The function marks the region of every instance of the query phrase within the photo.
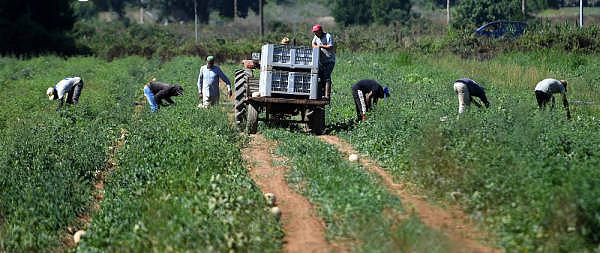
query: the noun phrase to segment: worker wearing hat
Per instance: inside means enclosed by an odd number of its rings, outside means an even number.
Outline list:
[[[571,117],[568,102],[566,95],[567,89],[567,81],[563,80],[559,80],[548,78],[550,79],[545,79],[541,81],[536,85],[535,90],[535,95],[540,109],[544,109],[549,101],[552,100],[551,111],[555,105],[555,100],[553,94],[557,93],[561,93],[563,100],[563,104],[567,112],[567,118],[570,119]]]
[[[220,95],[219,90],[219,79],[225,82],[227,86],[229,96],[232,96],[231,84],[228,78],[218,66],[214,65],[214,57],[209,55],[206,59],[206,65],[201,67],[197,82],[199,97],[203,101],[197,106],[200,108],[206,108],[206,107],[218,104],[219,99]]]
[[[61,108],[63,104],[65,92],[67,95],[66,102],[69,104],[76,104],[78,103],[82,88],[84,83],[82,78],[73,76],[62,80],[52,87],[49,87],[46,92],[46,94],[50,100],[54,100],[58,99],[60,101],[58,108]]]
[[[476,82],[470,79],[466,78],[462,78],[454,82],[454,90],[458,96],[459,104],[458,113],[461,114],[469,107],[471,102],[480,108],[482,106],[472,98],[473,96],[477,97],[485,104],[486,108],[489,108],[489,104],[483,87]]]
[[[320,48],[319,67],[319,78],[322,80],[320,81],[325,83],[325,92],[324,97],[329,99],[331,87],[331,74],[335,65],[335,46],[334,42],[333,37],[330,33],[325,33],[321,25],[317,24],[313,26],[312,31],[315,35],[312,41],[312,48]]]
[[[366,120],[366,113],[371,110],[372,105],[376,105],[379,98],[387,99],[390,95],[388,87],[383,88],[379,83],[374,80],[365,79],[367,80],[361,80],[352,86],[352,92],[354,99],[356,108],[357,116],[357,121]]]
[[[285,37],[282,39],[280,44],[283,45],[289,45],[291,41],[290,40],[288,37]]]

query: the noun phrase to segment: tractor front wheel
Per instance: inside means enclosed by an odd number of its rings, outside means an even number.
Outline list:
[[[251,103],[247,103],[247,133],[250,134],[255,134],[257,133],[258,125],[258,110],[257,106]]]

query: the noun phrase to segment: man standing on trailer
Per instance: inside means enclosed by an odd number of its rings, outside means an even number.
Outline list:
[[[571,117],[568,102],[566,95],[567,89],[567,81],[563,80],[549,79],[544,79],[537,84],[535,88],[535,93],[539,108],[544,109],[549,101],[552,100],[551,110],[554,109],[555,104],[555,100],[553,94],[557,93],[561,93],[563,100],[563,104],[567,112],[567,118],[570,119]]]
[[[376,105],[380,97],[385,99],[390,96],[388,87],[383,88],[380,84],[373,80],[361,80],[352,86],[352,92],[354,99],[356,108],[357,116],[357,121],[366,120],[366,113],[371,110],[372,105]]]
[[[324,97],[329,100],[331,88],[331,74],[335,65],[335,47],[333,37],[330,33],[325,33],[323,30],[321,25],[317,24],[313,26],[312,31],[315,35],[312,41],[312,48],[320,48],[319,67],[319,78],[322,80],[320,81],[325,83],[325,92]]]
[[[206,59],[206,65],[202,66],[199,74],[197,83],[199,95],[199,99],[202,99],[202,102],[197,106],[200,108],[207,108],[208,106],[217,105],[219,101],[220,92],[219,91],[219,80],[223,80],[227,86],[229,96],[232,96],[231,84],[229,80],[219,67],[214,65],[214,57],[209,55]]]
[[[46,94],[49,98],[49,100],[53,100],[57,99],[60,101],[57,110],[63,106],[64,97],[65,93],[68,93],[66,101],[69,104],[77,104],[84,84],[82,78],[73,76],[72,77],[66,78],[62,80],[52,87],[48,87]]]
[[[486,108],[489,108],[489,103],[485,94],[484,88],[480,86],[477,82],[467,78],[463,78],[458,80],[454,83],[454,91],[457,93],[459,102],[459,107],[458,111],[459,115],[463,113],[466,108],[470,107],[471,102],[480,108],[481,108],[481,104],[477,103],[472,97],[474,96],[477,97],[485,104]]]

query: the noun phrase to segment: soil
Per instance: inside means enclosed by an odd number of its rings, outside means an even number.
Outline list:
[[[90,208],[88,212],[82,214],[77,218],[75,223],[68,227],[61,237],[62,245],[60,249],[53,251],[67,252],[71,248],[77,247],[73,235],[79,230],[84,230],[86,226],[90,221],[93,214],[99,210],[101,202],[104,197],[103,193],[104,191],[104,184],[108,174],[117,169],[117,165],[114,156],[123,145],[127,135],[127,131],[121,127],[121,136],[117,139],[115,144],[109,148],[110,151],[110,155],[103,169],[96,174],[96,181],[92,188],[92,192],[94,199],[90,204]],[[139,106],[136,106],[136,111]]]
[[[501,250],[487,246],[478,241],[489,237],[489,235],[483,231],[477,230],[473,224],[469,222],[466,215],[455,206],[451,206],[445,209],[430,204],[420,196],[407,192],[405,185],[393,182],[393,177],[380,167],[363,156],[359,155],[359,162],[366,168],[380,176],[386,186],[391,192],[396,194],[401,197],[403,205],[409,210],[420,218],[422,222],[432,228],[445,233],[452,242],[454,247],[451,252],[501,252]],[[351,154],[358,154],[349,144],[335,136],[330,136],[322,135],[321,139],[337,147],[341,151],[347,153],[347,157]]]
[[[276,197],[277,206],[281,209],[282,213],[281,220],[285,234],[283,240],[284,245],[283,252],[345,252],[346,250],[341,246],[328,243],[325,239],[325,225],[323,220],[317,216],[313,207],[307,199],[290,188],[285,178],[286,170],[285,166],[273,166],[273,158],[268,150],[277,144],[268,142],[260,135],[253,135],[252,141],[249,143],[248,147],[243,150],[243,157],[249,164],[249,170],[252,178],[264,193],[273,193]]]

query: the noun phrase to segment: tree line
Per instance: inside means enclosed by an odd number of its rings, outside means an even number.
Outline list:
[[[366,25],[374,23],[386,25],[395,22],[403,23],[418,15],[411,13],[412,6],[417,3],[423,8],[430,8],[435,9],[446,8],[448,1],[453,8],[452,15],[453,16],[452,23],[454,27],[469,27],[478,26],[491,21],[506,19],[515,20],[525,20],[529,18],[531,13],[546,9],[555,9],[561,7],[566,7],[579,6],[579,0],[424,0],[420,1],[412,0],[332,0],[333,6],[332,11],[336,21],[345,25]],[[584,0],[584,5],[590,7],[600,7],[600,0]],[[526,7],[524,12],[523,10],[524,5]]]
[[[246,17],[250,11],[258,12],[260,0],[93,0],[85,2],[78,2],[74,0],[0,0],[0,55],[33,55],[49,51],[70,54],[75,53],[75,43],[70,34],[74,24],[79,19],[94,16],[99,12],[106,11],[116,12],[120,18],[126,21],[125,10],[129,7],[159,10],[159,19],[176,16],[178,20],[194,20],[194,9],[197,10],[200,23],[207,23],[210,11],[216,11],[222,16],[231,18],[236,17]],[[304,4],[310,2],[317,2],[331,9],[336,22],[341,25],[400,24],[419,17],[412,10],[412,6],[416,4],[433,8],[444,8],[448,0],[283,0],[262,0],[263,4],[269,3],[282,4]],[[503,19],[522,20],[529,18],[528,14],[543,9],[578,5],[579,0],[449,0],[453,8],[452,17],[454,27],[475,27],[491,21]],[[585,6],[600,6],[600,0],[585,0]],[[522,2],[526,2],[527,12],[522,12]]]
[[[222,17],[234,18],[234,10],[238,17],[247,17],[249,9],[258,12],[259,4],[257,0],[232,0],[228,1],[218,0],[132,0],[95,0],[93,4],[87,6],[95,11],[113,11],[123,17],[127,6],[139,8],[155,9],[159,10],[159,19],[176,16],[180,20],[188,21],[194,19],[194,9],[196,8],[200,23],[208,23],[208,19],[210,11],[217,11]],[[234,9],[234,3],[238,7]]]

